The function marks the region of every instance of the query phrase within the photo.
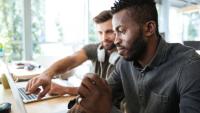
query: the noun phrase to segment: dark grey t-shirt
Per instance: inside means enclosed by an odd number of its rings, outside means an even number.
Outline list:
[[[112,88],[112,93],[114,98],[121,94],[124,95],[127,102],[128,113],[200,113],[200,56],[196,53],[194,49],[183,46],[179,44],[170,44],[161,39],[159,43],[157,51],[152,62],[142,69],[140,67],[137,63],[129,61],[129,62],[121,58],[116,67],[116,68],[110,76],[108,82]]]
[[[83,47],[84,52],[85,51],[88,58],[88,59],[92,61],[93,67],[92,72],[97,73],[99,76],[101,72],[100,62],[98,60],[97,53],[97,49],[99,45],[99,43],[97,44],[89,44]],[[114,65],[111,65],[109,62],[109,55],[110,54],[106,53],[105,61],[103,62],[102,63],[103,78],[105,78],[107,73],[108,77],[113,70],[114,68]],[[108,66],[110,65],[110,67]],[[109,70],[108,68],[109,67]]]

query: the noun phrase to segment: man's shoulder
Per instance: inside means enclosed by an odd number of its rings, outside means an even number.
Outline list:
[[[91,43],[93,44],[88,44],[83,47],[83,50],[87,51],[90,50],[97,50],[98,47],[100,43]]]
[[[186,46],[185,46],[181,44],[171,44],[169,55],[170,56],[174,58],[178,57],[176,58],[187,60],[187,59],[190,60],[194,59],[195,56],[196,60],[199,59],[200,59],[200,58],[199,54],[195,51],[196,50],[190,47]]]
[[[88,58],[88,59],[92,60],[96,60],[97,56],[97,50],[99,43],[95,43],[97,44],[88,44],[83,47],[83,49],[86,54]]]
[[[101,43],[88,43],[90,44],[86,44],[86,46],[97,46]]]
[[[199,68],[200,64],[200,56],[193,48],[189,47],[179,44],[174,44],[171,46],[171,50],[168,51],[167,59],[169,60],[166,60],[170,63],[173,63],[173,65],[175,61],[176,62],[176,66],[179,66],[179,69],[188,68],[193,68],[194,65],[198,65]]]

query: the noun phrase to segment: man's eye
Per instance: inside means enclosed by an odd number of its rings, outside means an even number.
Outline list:
[[[118,31],[119,33],[123,33],[124,35],[125,31],[124,29],[119,29]]]
[[[103,33],[101,32],[97,32],[101,35]]]

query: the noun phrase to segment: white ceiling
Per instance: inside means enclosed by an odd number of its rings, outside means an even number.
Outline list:
[[[196,5],[200,4],[200,0],[169,0],[171,5],[177,7],[181,8],[192,5]],[[156,2],[161,3],[162,3],[163,0],[155,0]]]
[[[200,0],[170,0],[172,6],[179,7],[181,8],[184,7],[192,5],[196,5],[200,4]]]

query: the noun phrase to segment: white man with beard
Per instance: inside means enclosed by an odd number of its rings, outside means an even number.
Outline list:
[[[94,73],[97,73],[101,78],[106,79],[112,71],[114,68],[115,63],[118,61],[119,57],[118,52],[117,54],[116,48],[114,44],[115,35],[113,30],[112,29],[112,15],[110,10],[105,10],[95,17],[93,19],[96,25],[97,30],[100,38],[101,43],[97,44],[90,44],[85,46],[80,50],[71,55],[64,58],[56,62],[40,75],[31,79],[28,83],[26,89],[27,93],[34,93],[38,94],[38,99],[42,98],[43,97],[49,92],[49,94],[55,95],[65,95],[63,94],[77,95],[77,87],[65,87],[51,82],[51,79],[56,75],[63,73],[72,69],[80,65],[84,62],[88,60],[91,60],[93,64],[94,69]],[[43,90],[41,93],[39,87],[42,86]]]
[[[114,30],[116,34],[115,42],[118,52],[122,57],[118,62],[115,69],[108,79],[107,82],[94,74],[88,74],[83,80],[79,88],[78,92],[82,100],[73,107],[73,111],[77,111],[80,113],[121,113],[116,108],[112,106],[112,100],[116,98],[116,94],[120,93],[124,96],[127,103],[127,113],[200,113],[200,57],[193,48],[187,47],[181,44],[174,43],[174,44],[167,43],[159,34],[158,27],[158,19],[156,5],[154,0],[120,0],[115,2],[112,8],[113,17],[112,21]]]

